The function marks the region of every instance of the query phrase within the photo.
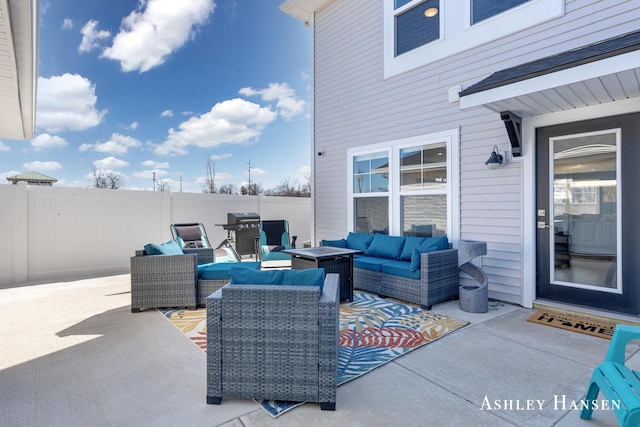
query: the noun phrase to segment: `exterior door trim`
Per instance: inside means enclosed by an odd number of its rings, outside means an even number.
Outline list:
[[[521,303],[523,307],[533,308],[533,304],[536,299],[536,233],[535,198],[536,193],[535,146],[536,128],[571,122],[636,112],[640,112],[638,98],[631,98],[626,100],[597,105],[574,110],[523,118],[522,125],[523,156],[513,160],[521,162],[523,180],[522,217],[522,237],[521,244],[523,255],[522,298]]]

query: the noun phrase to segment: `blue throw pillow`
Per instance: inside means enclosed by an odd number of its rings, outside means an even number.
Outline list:
[[[405,241],[403,249],[401,254],[400,259],[406,261],[411,261],[412,256],[413,252],[425,239],[424,237],[409,236],[405,236]]]
[[[349,232],[346,240],[347,244],[347,248],[357,250],[367,251],[366,250],[373,239],[373,234],[359,233],[353,232]]]
[[[365,255],[375,257],[379,257],[391,259],[399,259],[402,252],[405,241],[404,236],[392,236],[381,234],[375,234],[370,244],[365,252]]]
[[[311,286],[319,286],[322,292],[325,278],[325,271],[321,268],[311,268],[313,269],[297,270],[283,270],[283,276],[282,285]]]
[[[341,239],[337,240],[321,240],[321,246],[326,246],[342,248],[347,248],[347,240],[345,239]]]
[[[173,240],[171,240],[162,244],[158,244],[150,243],[144,246],[145,253],[148,255],[180,255],[184,254],[181,248],[177,242]]]
[[[283,270],[276,270],[264,271],[238,267],[234,267],[229,269],[230,284],[255,284],[278,285],[282,283],[283,277]]]
[[[424,241],[417,245],[412,254],[411,261],[411,271],[417,271],[420,267],[420,254],[422,253],[431,252],[439,250],[443,250],[448,248],[448,240],[446,236],[440,236],[434,237],[424,238]]]

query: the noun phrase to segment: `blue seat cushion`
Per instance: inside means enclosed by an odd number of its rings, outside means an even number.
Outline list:
[[[275,246],[261,246],[261,257],[263,261],[287,260],[291,260],[291,255],[281,251],[293,249],[291,245],[277,245]]]
[[[365,255],[376,257],[379,257],[391,259],[399,259],[405,243],[405,236],[391,236],[383,234],[375,234],[371,242],[365,252]]]
[[[255,270],[261,268],[261,262],[244,262],[240,263],[236,262],[218,262],[216,263],[212,263],[200,265],[198,267],[198,275],[199,279],[208,280],[224,280],[230,278],[229,272],[231,268],[251,269]]]
[[[349,233],[346,239],[347,244],[347,248],[357,250],[367,251],[366,250],[373,239],[373,234],[359,233],[353,232],[349,232]]]
[[[326,246],[342,248],[347,248],[347,240],[345,239],[341,239],[337,240],[321,240],[321,246]]]
[[[381,272],[413,279],[420,280],[420,270],[412,271],[411,266],[411,262],[407,261],[401,261],[392,261],[385,263],[381,265]]]
[[[364,269],[380,272],[381,270],[381,265],[393,261],[393,260],[383,258],[364,256],[354,257],[354,267]]]
[[[175,240],[171,240],[162,244],[150,243],[144,246],[145,253],[148,255],[180,255],[184,254],[184,253],[179,244]]]
[[[431,252],[439,250],[444,250],[448,248],[448,239],[444,236],[435,237],[425,238],[425,241],[420,244],[414,249],[411,260],[411,270],[416,271],[420,269],[421,258],[421,254],[424,253]]]

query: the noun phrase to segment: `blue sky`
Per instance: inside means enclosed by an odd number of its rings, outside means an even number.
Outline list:
[[[38,94],[35,138],[23,141],[0,140],[0,182],[7,185],[6,177],[33,170],[58,179],[57,186],[90,188],[92,168],[122,175],[125,189],[152,190],[154,171],[157,181],[165,181],[172,191],[181,191],[202,192],[208,158],[215,160],[216,185],[233,184],[238,188],[247,182],[250,161],[251,179],[269,190],[285,180],[304,185],[310,172],[311,32],[303,23],[279,10],[280,0],[41,0]]]

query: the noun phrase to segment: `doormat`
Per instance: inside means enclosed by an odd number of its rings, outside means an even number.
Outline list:
[[[606,339],[611,339],[617,323],[605,320],[574,315],[549,311],[538,310],[526,320],[535,323],[550,326],[566,330],[598,337]]]

